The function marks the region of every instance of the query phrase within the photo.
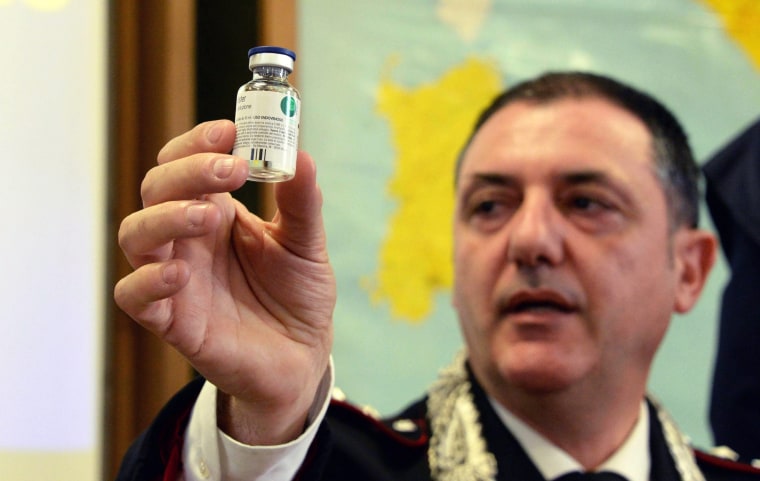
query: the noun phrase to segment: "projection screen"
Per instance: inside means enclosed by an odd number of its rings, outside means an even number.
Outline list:
[[[0,217],[3,227],[0,243],[0,387],[0,479],[7,481],[44,480],[95,480],[100,478],[100,427],[103,366],[102,331],[106,295],[104,260],[106,201],[106,100],[107,2],[92,0],[0,0],[0,58],[3,72],[0,76],[0,152],[3,168],[0,178]]]

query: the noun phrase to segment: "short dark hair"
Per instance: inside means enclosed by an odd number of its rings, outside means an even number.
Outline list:
[[[476,133],[492,115],[508,104],[519,101],[541,104],[567,98],[602,98],[626,110],[642,121],[652,136],[654,164],[665,193],[673,228],[682,225],[697,227],[699,220],[699,179],[700,173],[684,130],[673,114],[662,104],[650,95],[609,77],[588,72],[551,72],[515,85],[502,93],[481,113],[460,155],[456,168],[457,180],[464,154]]]

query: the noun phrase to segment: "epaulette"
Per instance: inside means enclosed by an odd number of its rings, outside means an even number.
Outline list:
[[[391,441],[410,448],[426,446],[429,440],[429,432],[427,422],[423,416],[415,416],[408,412],[404,412],[397,416],[385,418],[381,417],[377,410],[369,406],[358,406],[349,402],[339,394],[332,397],[330,404],[331,416],[340,418],[345,422],[357,427],[366,428],[374,431]]]
[[[738,454],[729,448],[725,447],[717,447],[708,452],[699,450],[695,450],[695,456],[701,468],[704,469],[708,467],[723,471],[746,474],[754,478],[755,477],[760,480],[760,460],[746,462],[740,458]]]

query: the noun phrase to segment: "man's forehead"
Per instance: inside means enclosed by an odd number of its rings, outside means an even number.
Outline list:
[[[485,122],[473,138],[465,151],[459,169],[461,174],[474,168],[480,169],[483,164],[500,165],[521,156],[528,156],[537,159],[550,158],[560,165],[564,163],[574,167],[588,163],[592,165],[606,159],[611,163],[637,161],[649,163],[653,158],[652,137],[643,122],[624,109],[605,99],[594,97],[566,98],[540,103],[520,100],[506,105]]]
[[[633,124],[638,124],[642,129],[646,130],[644,123],[635,115],[615,102],[599,95],[587,95],[578,97],[561,97],[549,100],[536,101],[532,100],[516,100],[506,104],[492,114],[473,137],[473,139],[482,131],[487,130],[497,124],[512,128],[525,128],[527,124],[539,118],[548,123],[556,123],[565,122],[567,115],[574,116],[576,121],[567,125],[581,127],[600,126],[608,126],[610,118]]]

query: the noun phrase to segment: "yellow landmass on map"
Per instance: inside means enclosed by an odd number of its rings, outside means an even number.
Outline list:
[[[756,0],[700,0],[714,10],[722,20],[726,30],[730,37],[744,49],[752,61],[756,68],[760,69],[760,1]]]
[[[379,252],[378,273],[365,283],[374,302],[388,302],[393,316],[414,322],[422,321],[431,311],[435,292],[450,288],[452,281],[451,250],[451,220],[453,209],[453,172],[457,156],[471,130],[477,116],[501,89],[501,76],[495,64],[473,58],[452,68],[436,81],[413,89],[404,88],[385,78],[378,89],[377,111],[389,121],[393,145],[396,150],[394,176],[388,186],[389,194],[399,205],[388,226],[388,233]]]

